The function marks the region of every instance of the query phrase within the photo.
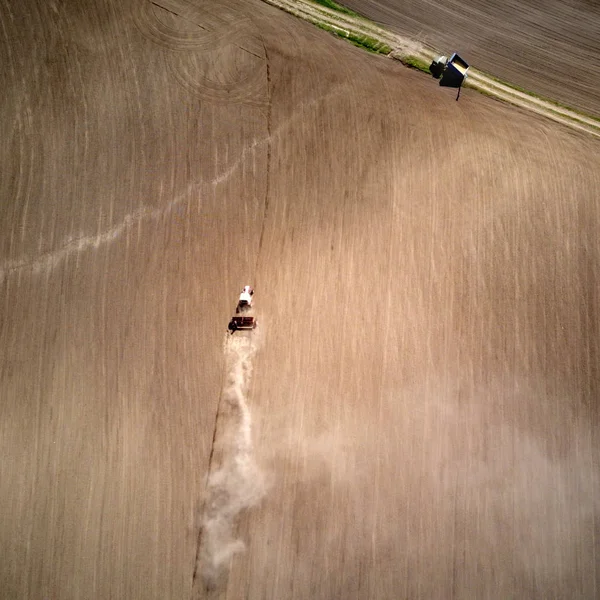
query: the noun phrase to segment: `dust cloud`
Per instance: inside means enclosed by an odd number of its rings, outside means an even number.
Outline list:
[[[252,418],[248,403],[248,393],[252,370],[252,362],[258,348],[258,338],[256,329],[249,337],[242,334],[227,335],[224,345],[226,371],[222,391],[215,439],[214,458],[209,469],[204,511],[202,517],[199,556],[199,571],[205,585],[210,588],[216,586],[218,579],[227,572],[231,557],[245,548],[244,543],[235,536],[236,519],[242,511],[256,505],[266,494],[265,478],[256,463],[253,454],[252,429]]]

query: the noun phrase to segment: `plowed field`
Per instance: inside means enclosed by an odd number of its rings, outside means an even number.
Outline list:
[[[398,63],[367,53],[258,1],[123,0],[2,3],[0,147],[0,590],[6,599],[359,598],[595,598],[600,592],[600,325],[597,312],[600,300],[600,143],[466,89],[460,97]],[[253,284],[258,329],[226,336],[227,325],[242,285]]]

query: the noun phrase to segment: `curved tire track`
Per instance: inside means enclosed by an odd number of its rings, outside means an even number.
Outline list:
[[[136,25],[145,37],[169,51],[165,56],[167,66],[174,79],[185,89],[196,97],[212,102],[241,103],[255,105],[263,105],[265,92],[263,82],[264,78],[265,58],[261,44],[257,44],[257,32],[253,23],[246,11],[238,7],[229,6],[227,10],[221,10],[208,4],[198,7],[181,0],[164,0],[160,2],[147,1],[141,7],[135,18]]]

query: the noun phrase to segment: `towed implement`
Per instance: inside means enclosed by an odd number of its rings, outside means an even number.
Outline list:
[[[252,316],[246,316],[234,315],[228,325],[229,332],[233,333],[238,330],[253,330],[256,326],[256,319]]]

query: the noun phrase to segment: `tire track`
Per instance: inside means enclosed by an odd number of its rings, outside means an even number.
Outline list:
[[[254,343],[256,332],[251,332],[250,337],[225,335],[225,358],[222,389],[218,401],[206,479],[202,521],[198,533],[195,561],[192,577],[192,598],[197,597],[202,584],[205,592],[216,591],[221,581],[227,577],[226,565],[234,554],[244,551],[244,543],[234,535],[238,514],[257,504],[265,494],[265,486],[262,474],[255,463],[253,457],[251,426],[252,421],[247,399],[253,357],[258,345]],[[271,158],[272,154],[272,99],[270,66],[267,46],[261,36],[265,62],[265,70],[267,101],[266,129],[267,158],[264,206],[254,273],[254,281],[258,282],[258,270],[269,207]],[[232,411],[237,414],[237,421],[232,421]],[[228,439],[236,429],[233,439]]]
[[[264,94],[263,85],[263,56],[256,41],[257,36],[252,22],[245,10],[236,6],[220,12],[203,7],[198,7],[180,0],[162,0],[158,2],[145,2],[134,18],[137,27],[146,38],[172,52],[165,53],[166,64],[173,78],[185,89],[193,95],[207,101],[222,103],[261,105]]]
[[[267,114],[266,118],[267,134],[267,156],[266,177],[265,190],[264,207],[255,268],[255,281],[258,281],[258,271],[263,245],[265,231],[269,210],[270,185],[271,175],[272,149],[272,90],[270,70],[270,65],[267,47],[263,39],[263,46],[266,59],[266,70],[267,105]]]
[[[115,240],[125,232],[131,231],[133,227],[146,220],[158,220],[167,216],[188,200],[189,196],[205,186],[215,187],[221,184],[243,165],[247,157],[266,144],[270,151],[272,140],[288,131],[303,115],[303,111],[298,111],[274,130],[268,126],[269,136],[256,140],[242,151],[241,156],[211,180],[191,183],[185,192],[172,199],[166,206],[156,208],[141,206],[131,212],[115,225],[103,231],[87,236],[66,236],[57,247],[34,256],[25,256],[13,259],[9,258],[0,263],[0,285],[11,275],[29,268],[34,275],[54,269],[72,254],[98,248]],[[329,94],[310,101],[300,107],[304,109],[312,109],[340,94],[340,90],[335,89]],[[268,193],[264,200],[268,203]],[[13,229],[11,239],[15,237]],[[255,269],[259,268],[257,263]]]

